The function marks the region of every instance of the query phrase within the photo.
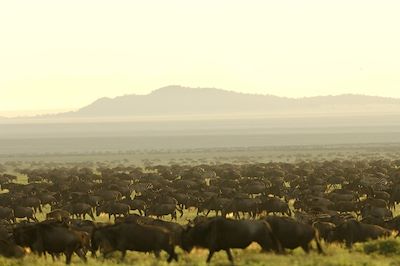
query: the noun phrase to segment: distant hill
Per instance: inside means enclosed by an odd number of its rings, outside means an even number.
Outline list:
[[[400,99],[348,94],[336,96],[327,96],[309,97],[296,99],[266,95],[247,94],[211,88],[192,88],[177,86],[167,86],[154,91],[147,95],[127,95],[114,98],[101,98],[91,104],[76,111],[61,114],[55,116],[80,117],[108,117],[128,116],[179,115],[202,115],[235,114],[331,114],[356,113],[400,113]]]

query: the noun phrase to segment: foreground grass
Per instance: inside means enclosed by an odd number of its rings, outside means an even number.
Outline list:
[[[306,255],[301,249],[297,249],[285,255],[277,255],[270,253],[265,254],[260,252],[259,246],[253,245],[245,250],[234,250],[235,265],[254,265],[259,266],[263,265],[302,266],[315,266],[319,265],[336,266],[356,266],[360,265],[367,266],[393,266],[400,265],[400,257],[393,255],[384,256],[377,253],[373,253],[368,255],[363,252],[363,245],[358,245],[350,252],[341,247],[335,245],[325,246],[326,255],[320,255],[315,252]],[[82,265],[93,266],[97,265],[108,266],[121,266],[128,265],[151,266],[164,266],[169,265],[174,266],[195,265],[208,265],[205,261],[208,251],[204,250],[195,250],[189,255],[184,253],[178,248],[180,258],[178,263],[174,262],[170,264],[166,263],[166,254],[162,254],[162,258],[158,260],[151,254],[146,254],[134,252],[128,252],[126,259],[122,264],[119,260],[120,255],[117,251],[111,259],[103,260],[102,258],[94,259],[88,255],[88,264],[83,263],[77,256],[73,255],[72,265]],[[43,266],[58,265],[64,265],[65,258],[61,257],[58,261],[53,262],[51,258],[41,258],[32,254],[28,254],[24,259],[20,260],[0,258],[0,265],[8,266],[21,265],[39,265]],[[230,265],[224,252],[219,252],[214,255],[211,265]]]

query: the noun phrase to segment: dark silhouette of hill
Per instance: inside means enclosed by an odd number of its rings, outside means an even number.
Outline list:
[[[61,114],[61,116],[78,117],[76,116],[89,117],[120,116],[189,115],[245,114],[308,114],[335,113],[339,114],[348,113],[371,113],[400,112],[400,99],[348,94],[336,96],[324,96],[300,98],[290,98],[267,95],[247,94],[211,88],[192,88],[177,86],[167,86],[154,91],[147,95],[127,95],[114,98],[101,98],[89,105],[78,110],[78,111]]]

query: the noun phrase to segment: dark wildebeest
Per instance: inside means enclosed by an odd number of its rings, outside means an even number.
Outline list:
[[[21,206],[29,207],[33,208],[35,213],[40,212],[42,212],[41,204],[42,204],[40,199],[36,197],[26,197],[19,199],[19,204],[20,202]]]
[[[301,247],[307,254],[310,249],[310,241],[315,240],[317,247],[319,253],[323,253],[319,238],[318,232],[310,225],[299,222],[292,218],[288,217],[268,216],[263,219],[269,223],[275,236],[277,237],[281,244],[283,248],[293,249],[299,247]]]
[[[230,198],[212,197],[202,202],[198,208],[197,215],[202,212],[206,212],[206,216],[208,216],[210,212],[211,211],[215,211],[216,215],[217,217],[220,211],[222,216],[224,214],[224,210],[228,209],[229,205],[231,205],[232,199]]]
[[[234,198],[231,202],[226,208],[227,209],[223,209],[223,216],[227,217],[226,216],[226,214],[231,212],[233,213],[235,218],[240,219],[240,214],[238,213],[242,212],[244,217],[247,212],[251,218],[255,218],[258,212],[258,207],[261,202],[259,199],[247,198]]]
[[[215,217],[207,219],[194,225],[195,226],[188,225],[182,235],[182,246],[185,251],[190,252],[194,246],[206,248],[210,251],[206,260],[209,262],[215,252],[222,250],[226,251],[229,261],[233,262],[233,258],[230,249],[235,248],[239,248],[243,249],[250,245],[252,242],[256,242],[261,246],[263,250],[269,250],[273,249],[279,253],[281,250],[280,243],[274,235],[268,222],[259,220],[234,220],[221,217]]]
[[[148,216],[155,216],[158,218],[162,218],[162,216],[169,215],[171,215],[171,220],[175,219],[177,221],[176,210],[177,205],[175,204],[156,204],[158,205],[153,205],[149,207],[145,210],[145,215]]]
[[[76,202],[78,203],[72,203],[65,206],[63,208],[70,212],[72,216],[76,216],[77,218],[86,219],[86,215],[87,215],[93,220],[95,220],[93,213],[92,206],[86,203]]]
[[[0,241],[0,255],[1,255],[8,258],[20,258],[24,256],[25,254],[24,249],[14,243],[13,241],[6,239],[1,238]]]
[[[179,245],[178,246],[182,247],[181,241],[182,239],[182,235],[184,228],[183,226],[177,223],[173,222],[166,221],[158,219],[154,219],[150,217],[146,217],[140,216],[136,214],[133,214],[126,217],[121,218],[116,220],[116,223],[122,223],[120,222],[130,223],[130,222],[162,227],[168,230],[172,233],[174,246],[175,245]]]
[[[14,217],[17,218],[27,218],[28,222],[31,220],[38,222],[37,218],[35,217],[33,209],[31,207],[27,207],[17,206],[15,207],[14,208]]]
[[[95,253],[100,247],[100,250],[104,256],[114,251],[121,251],[122,255],[121,260],[124,260],[127,250],[130,250],[142,252],[154,252],[158,258],[161,250],[166,251],[169,255],[168,262],[171,262],[173,259],[178,260],[177,254],[175,252],[173,242],[173,238],[170,231],[160,227],[141,224],[139,223],[117,223],[119,224],[109,225],[104,227],[98,228],[93,231],[91,243],[92,245],[92,252]]]
[[[86,261],[86,258],[82,251],[83,246],[82,241],[78,235],[63,225],[51,222],[41,222],[43,223],[21,225],[15,228],[13,233],[16,244],[25,247],[29,247],[33,251],[41,255],[47,252],[53,256],[62,253],[64,253],[66,257],[66,264],[70,264],[72,255],[75,252],[82,260]]]
[[[0,220],[3,220],[10,221],[10,222],[15,220],[14,216],[14,212],[12,208],[0,206]]]
[[[68,221],[70,217],[70,213],[68,211],[60,209],[56,209],[46,214],[46,219],[52,219],[58,221]]]
[[[312,225],[318,232],[320,237],[326,241],[328,241],[332,231],[334,230],[336,226],[334,223],[321,221],[317,221],[312,224]]]
[[[127,198],[119,201],[119,203],[124,203],[129,205],[131,211],[132,210],[138,210],[139,214],[142,215],[143,215],[146,208],[146,204],[145,201],[138,199],[132,199],[134,200]]]
[[[351,219],[339,225],[333,230],[329,240],[331,242],[335,241],[340,242],[344,242],[348,248],[352,247],[353,243],[360,242],[365,242],[371,240],[377,239],[381,237],[388,237],[391,235],[391,231],[377,225],[368,224],[364,224],[356,220]]]
[[[361,213],[362,217],[366,217],[371,216],[378,218],[387,219],[392,219],[393,217],[393,213],[387,208],[377,207],[369,205],[366,205],[365,207],[361,209]]]
[[[281,213],[282,215],[287,214],[285,215],[291,216],[291,211],[289,207],[288,203],[279,198],[275,197],[262,197],[261,200],[260,208],[260,212],[265,211],[268,213]]]

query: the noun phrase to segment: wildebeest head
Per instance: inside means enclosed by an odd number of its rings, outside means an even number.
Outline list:
[[[189,223],[184,229],[182,233],[181,238],[182,249],[188,253],[190,253],[194,246],[194,236],[195,232],[194,225],[191,224],[193,223]]]
[[[24,256],[25,254],[25,250],[11,241],[9,240],[4,239],[0,239],[0,254],[3,256],[10,258],[20,258]]]
[[[93,231],[90,242],[91,246],[91,250],[93,254],[94,253],[98,250],[99,250],[99,248],[102,253],[108,253],[112,251],[113,251],[113,246],[115,246],[115,243],[113,243],[114,237],[113,226],[104,226],[106,227],[96,229]]]
[[[15,240],[16,244],[25,247],[31,247],[31,249],[33,244],[37,239],[37,229],[35,224],[24,224],[16,226],[13,230],[13,237]]]
[[[356,226],[357,226],[358,222],[354,220],[349,220],[340,224],[329,233],[328,238],[328,242],[340,242],[344,241],[349,234],[352,229]]]
[[[189,222],[184,229],[181,236],[182,249],[186,251],[186,252],[190,252],[195,246],[202,247],[207,247],[207,235],[209,235],[209,231],[211,228],[211,224],[210,222],[215,218],[207,218],[203,219],[199,219],[192,222]]]

